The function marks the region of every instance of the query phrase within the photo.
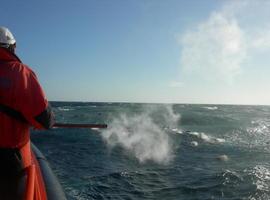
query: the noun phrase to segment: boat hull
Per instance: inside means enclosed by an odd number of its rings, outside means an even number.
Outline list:
[[[51,169],[47,160],[44,156],[34,144],[31,145],[31,146],[34,165],[35,167],[36,180],[37,180],[36,184],[34,184],[36,188],[38,191],[34,190],[34,199],[37,200],[42,200],[46,199],[51,200],[66,200],[66,197],[64,192],[58,180]],[[27,189],[32,186],[30,185],[29,184]],[[29,176],[28,179],[29,181]],[[43,197],[46,196],[45,198]]]

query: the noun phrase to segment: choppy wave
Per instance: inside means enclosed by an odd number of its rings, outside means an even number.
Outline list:
[[[234,145],[245,148],[252,149],[258,151],[258,150],[266,152],[270,152],[270,123],[269,119],[261,118],[262,119],[251,120],[249,124],[246,125],[246,127],[239,127],[225,134],[226,140],[233,145]]]
[[[133,200],[148,199],[210,199],[233,200],[237,199],[264,200],[270,199],[270,107],[264,106],[251,106],[209,105],[210,109],[204,108],[200,105],[173,105],[106,103],[80,103],[59,102],[52,104],[59,120],[71,122],[106,123],[110,126],[106,131],[100,131],[84,129],[64,129],[60,128],[42,132],[34,131],[31,137],[33,141],[45,155],[58,176],[65,190],[69,200],[90,199],[129,199]],[[71,110],[60,110],[65,107]],[[169,162],[165,161],[169,157]]]

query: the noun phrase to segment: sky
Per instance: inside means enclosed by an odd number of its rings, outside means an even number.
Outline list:
[[[23,1],[12,0],[1,2],[0,26],[8,27],[14,35],[17,41],[17,55],[34,70],[49,100],[54,101],[125,102],[170,103],[234,104],[245,104],[270,105],[269,79],[270,71],[270,1],[266,0],[255,1],[251,0],[125,0],[27,0]]]

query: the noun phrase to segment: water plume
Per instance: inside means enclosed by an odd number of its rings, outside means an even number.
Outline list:
[[[159,126],[157,122],[163,118],[163,125],[165,121],[166,126],[176,125],[176,123],[180,116],[174,113],[171,107],[158,107],[155,109],[154,107],[144,109],[144,112],[134,115],[129,115],[125,113],[120,114],[120,116],[113,119],[109,125],[107,129],[102,132],[102,136],[110,148],[114,147],[119,146],[123,148],[128,151],[131,155],[135,156],[141,163],[148,161],[152,161],[161,164],[166,164],[173,159],[173,144],[171,139],[169,135],[165,132],[163,128]],[[153,117],[157,115],[154,114],[161,110],[163,111],[162,113],[158,112],[160,116],[158,116],[158,120]]]

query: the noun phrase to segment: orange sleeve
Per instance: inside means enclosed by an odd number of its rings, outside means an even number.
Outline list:
[[[28,121],[30,124],[36,128],[41,129],[43,128],[42,125],[35,120],[35,117],[42,113],[47,107],[49,105],[44,92],[40,85],[38,80],[34,72],[27,68],[23,68],[23,76],[20,82],[21,85],[17,91],[19,94],[18,93],[19,103],[19,109],[24,116]]]

